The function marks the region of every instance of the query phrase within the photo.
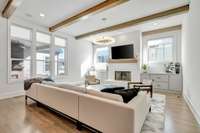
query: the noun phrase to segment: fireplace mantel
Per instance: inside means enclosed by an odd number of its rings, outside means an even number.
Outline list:
[[[137,63],[139,61],[135,58],[131,58],[133,59],[109,59],[108,63],[110,64],[115,63]]]

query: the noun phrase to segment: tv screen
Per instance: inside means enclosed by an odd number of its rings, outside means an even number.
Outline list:
[[[119,46],[111,47],[112,59],[125,59],[134,58],[134,51],[133,44],[129,45],[127,45]]]

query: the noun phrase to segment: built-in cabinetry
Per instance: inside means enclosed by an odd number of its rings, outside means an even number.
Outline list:
[[[151,80],[153,81],[153,85],[154,91],[159,91],[170,92],[181,93],[182,91],[182,75],[180,74],[174,74],[162,73],[164,74],[156,73],[142,73],[141,76],[141,81],[146,80]]]

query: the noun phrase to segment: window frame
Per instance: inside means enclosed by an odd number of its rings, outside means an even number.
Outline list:
[[[179,49],[177,48],[181,48],[181,30],[175,30],[171,31],[155,33],[147,35],[142,35],[142,45],[141,56],[142,56],[141,60],[141,64],[146,64],[151,66],[151,64],[149,64],[148,53],[148,47],[147,49],[148,45],[148,40],[153,40],[162,38],[173,37],[174,42],[173,40],[174,45],[173,50],[173,62],[177,62],[178,60],[180,63],[181,58],[180,53],[181,53]],[[157,63],[160,64],[165,64],[170,62],[159,62],[161,63]]]
[[[26,26],[22,26],[18,24],[14,23],[9,23],[8,21],[8,48],[7,46],[8,52],[8,67],[7,72],[8,70],[8,83],[19,82],[17,81],[22,81],[25,79],[14,79],[11,77],[12,71],[12,61],[14,60],[18,60],[27,61],[27,59],[16,58],[12,58],[11,55],[11,41],[14,40],[18,40],[23,42],[27,42],[31,44],[31,54],[30,58],[31,56],[30,63],[30,69],[29,74],[30,72],[30,77],[32,77],[32,72],[33,68],[32,63],[32,58],[33,60],[32,54],[33,50],[32,52],[33,44],[33,29],[30,28]],[[11,33],[11,26],[15,26],[20,28],[24,28],[25,29],[30,30],[30,40],[17,37],[12,36]]]
[[[60,78],[68,75],[69,66],[68,63],[69,59],[68,61],[69,57],[68,53],[69,55],[68,48],[68,39],[64,37],[58,35],[54,35],[56,36],[53,36],[53,44],[54,48],[53,53],[54,67],[54,72],[53,70],[54,74],[54,75],[56,78]],[[62,75],[58,74],[58,71],[56,75],[55,68],[55,63],[56,65],[55,56],[55,52],[56,48],[64,48],[65,52],[64,57],[64,61],[65,65],[64,70],[64,72],[65,70],[64,75]],[[56,38],[64,39],[65,41],[65,46],[60,46],[56,45],[55,41],[55,37]]]
[[[37,53],[36,49],[36,45],[39,44],[49,45],[50,49],[50,63],[50,74],[49,76],[56,79],[63,78],[65,78],[68,74],[69,65],[69,61],[68,42],[68,38],[66,37],[61,33],[51,33],[42,29],[41,28],[36,26],[36,27],[31,25],[25,24],[25,26],[20,26],[22,25],[17,22],[14,22],[8,21],[7,31],[7,37],[8,35],[7,41],[8,45],[7,50],[8,50],[7,55],[8,62],[7,63],[8,67],[7,72],[7,82],[10,83],[16,83],[20,82],[20,83],[24,81],[24,78],[16,79],[11,78],[12,66],[11,49],[11,40],[19,40],[32,43],[31,44],[31,50],[30,69],[30,77],[34,77],[39,76],[37,75],[36,60],[37,62],[36,53]],[[65,73],[64,75],[56,76],[55,75],[54,69],[55,65],[54,60],[54,52],[55,50],[54,37],[65,39],[66,43],[65,50]],[[12,25],[16,26],[30,30],[30,41],[28,40],[16,37],[12,37],[11,34],[11,27]],[[50,37],[50,43],[46,43],[40,42],[36,40],[36,33],[38,32],[49,35]],[[39,75],[41,78],[42,76],[43,75]],[[18,59],[16,60],[20,60],[22,59]],[[45,75],[44,75],[45,77],[47,76]]]
[[[33,39],[33,29],[26,26],[23,26],[15,23],[11,23],[8,27],[9,28],[9,32],[8,33],[11,40],[11,38],[15,39],[19,39],[25,41],[31,41],[32,43]],[[12,25],[18,27],[25,29],[30,30],[30,40],[25,39],[17,37],[12,37],[11,34],[11,27]]]
[[[108,61],[107,62],[97,62],[97,49],[106,48],[108,49],[108,59],[109,61],[110,55],[110,46],[95,46],[94,48],[94,52],[93,59],[94,65],[97,70],[100,70],[107,71],[107,69]]]
[[[45,32],[40,30],[36,30],[34,34],[35,34],[35,41],[37,45],[37,43],[42,44],[47,44],[51,45],[52,43],[52,38],[51,40],[52,36],[51,33]],[[37,41],[37,33],[45,34],[49,36],[50,38],[50,43],[43,42]]]
[[[53,76],[52,67],[52,59],[51,61],[52,54],[51,54],[53,42],[52,41],[52,36],[51,34],[40,30],[36,30],[34,34],[35,34],[35,45],[34,43],[35,47],[35,54],[34,52],[35,56],[35,65],[34,63],[35,67],[35,75],[39,77],[51,77]],[[38,60],[37,57],[37,51],[36,47],[37,49],[37,44],[48,45],[49,45],[49,68],[50,66],[49,71],[49,75],[41,74],[37,74],[37,61],[44,61],[45,63],[45,60]],[[48,35],[50,38],[50,43],[48,43],[37,41],[37,33],[40,33]]]
[[[107,48],[108,52],[108,60],[109,60],[110,54],[109,47],[107,46],[103,47],[97,47],[95,50],[94,58],[95,62],[94,60],[95,64],[107,64],[108,62],[109,61],[106,62],[97,62],[98,58],[97,60],[97,50],[100,49]]]
[[[166,63],[171,62],[171,61],[165,61],[167,60],[163,61],[159,61],[151,62],[149,60],[150,57],[149,56],[149,48],[148,43],[149,41],[158,40],[169,38],[172,38],[173,39],[172,54],[172,60],[173,62],[174,61],[176,57],[175,56],[176,42],[175,43],[176,40],[174,36],[172,35],[168,35],[170,36],[166,36],[154,38],[148,39],[146,44],[147,46],[147,58],[148,64],[153,64],[162,63]]]

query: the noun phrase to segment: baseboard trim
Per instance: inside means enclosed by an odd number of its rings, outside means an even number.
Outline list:
[[[189,96],[183,95],[184,98],[186,102],[194,116],[200,126],[200,117],[196,110],[195,109],[192,103],[191,104],[191,100],[187,97]]]
[[[11,98],[19,96],[25,95],[25,91],[23,90],[19,90],[21,91],[9,92],[0,94],[0,100]]]

